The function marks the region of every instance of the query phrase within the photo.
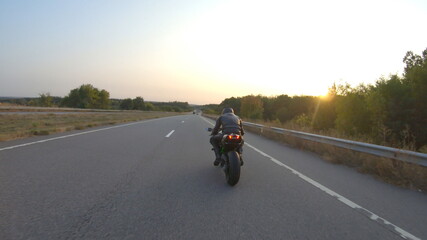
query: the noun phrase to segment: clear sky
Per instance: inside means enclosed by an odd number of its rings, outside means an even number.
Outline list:
[[[403,68],[402,60],[406,52],[410,50],[419,55],[427,46],[427,1],[423,0],[308,0],[304,1],[286,0],[264,0],[260,1],[216,0],[66,0],[44,1],[0,0],[0,96],[32,97],[47,92],[54,96],[66,96],[71,89],[87,84],[109,91],[112,98],[132,98],[140,96],[149,101],[185,101],[196,104],[219,103],[226,98],[254,94],[269,96],[282,94],[295,95],[323,95],[334,82],[341,83],[348,82],[354,86],[360,83],[374,83],[379,77],[402,72]]]

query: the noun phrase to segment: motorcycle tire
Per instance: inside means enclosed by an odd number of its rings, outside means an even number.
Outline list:
[[[233,186],[237,184],[239,180],[240,176],[240,159],[239,154],[235,151],[231,151],[227,153],[228,159],[228,166],[226,172],[226,177],[227,183],[231,186]]]

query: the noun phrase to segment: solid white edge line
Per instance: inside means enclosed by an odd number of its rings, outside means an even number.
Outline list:
[[[202,119],[211,125],[214,126],[214,124],[206,119],[205,117],[201,117],[200,115],[201,120]]]
[[[150,120],[145,120],[137,122],[126,124],[109,127],[93,130],[83,132],[67,135],[51,138],[37,141],[21,144],[7,147],[1,148],[0,147],[0,151],[9,150],[21,147],[47,142],[60,139],[72,137],[86,134],[91,133],[108,130],[116,128],[124,127],[133,125],[138,124],[145,123],[157,120],[159,119],[148,119]]]
[[[176,131],[174,130],[172,130],[172,131],[168,133],[165,137],[168,138]]]
[[[371,220],[386,228],[387,229],[405,239],[418,240],[422,240],[392,223],[381,217],[377,215],[365,208],[359,205],[339,194],[308,177],[299,172],[283,163],[251,145],[245,141],[245,145],[251,148],[263,156],[270,159],[273,162],[280,166],[285,168],[289,170],[300,178],[331,196],[335,198],[346,205],[356,210],[360,210],[359,213],[366,216]],[[214,125],[206,119],[201,118],[210,124]]]

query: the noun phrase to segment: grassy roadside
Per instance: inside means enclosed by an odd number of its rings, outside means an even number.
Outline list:
[[[387,158],[359,152],[349,149],[342,148],[322,143],[315,142],[275,132],[268,128],[259,129],[250,127],[244,127],[249,131],[253,132],[257,134],[292,146],[306,151],[310,151],[316,153],[324,160],[333,164],[340,164],[348,166],[362,173],[371,175],[385,182],[398,186],[403,187],[422,192],[427,192],[427,167],[401,161],[395,159]]]
[[[334,164],[342,164],[353,168],[362,173],[369,174],[383,181],[394,185],[411,189],[422,192],[427,193],[427,167],[388,158],[380,157],[330,145],[311,141],[275,132],[270,129],[271,125],[267,123],[258,121],[257,123],[264,125],[265,127],[261,129],[260,128],[245,126],[245,130],[276,141],[287,144],[300,149],[313,152],[319,155],[324,160]],[[213,119],[215,119],[219,116],[203,114],[204,116]]]
[[[121,110],[117,110],[91,109],[67,108],[63,107],[36,107],[26,106],[16,105],[10,104],[0,103],[0,112],[118,112]]]
[[[0,114],[0,141],[7,141],[16,139],[25,138],[37,135],[46,135],[73,130],[81,130],[87,128],[105,125],[111,125],[128,122],[139,121],[149,119],[178,115],[181,113],[169,112],[152,112],[130,111],[112,111],[110,112],[92,112],[59,114],[51,113],[23,114],[15,113],[17,114]]]

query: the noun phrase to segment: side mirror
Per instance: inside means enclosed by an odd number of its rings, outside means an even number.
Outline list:
[[[208,133],[209,132],[212,132],[213,129],[211,128],[207,128]]]

